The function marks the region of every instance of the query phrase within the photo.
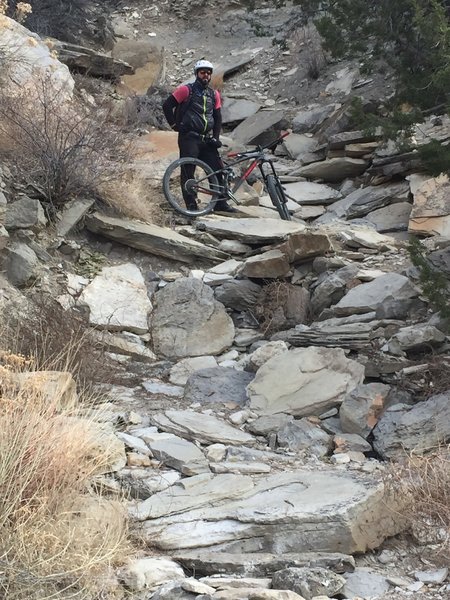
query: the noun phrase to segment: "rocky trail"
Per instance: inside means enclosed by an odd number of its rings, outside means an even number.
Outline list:
[[[449,339],[445,321],[423,292],[418,268],[412,264],[408,243],[410,234],[422,235],[429,263],[450,279],[449,178],[426,176],[416,154],[383,144],[379,131],[370,136],[352,123],[350,107],[352,96],[375,97],[392,84],[388,76],[364,78],[355,65],[325,63],[318,79],[308,79],[314,40],[297,22],[299,7],[246,9],[231,3],[217,20],[217,4],[164,2],[144,6],[140,3],[118,9],[113,18],[116,42],[109,57],[132,66],[110,93],[121,102],[123,89],[143,97],[149,87],[169,89],[189,77],[191,65],[204,53],[223,74],[225,150],[265,143],[286,127],[292,131],[275,153],[276,166],[290,199],[291,222],[281,221],[259,182],[243,190],[236,219],[209,215],[189,223],[170,213],[160,194],[162,173],[177,154],[175,134],[141,121],[132,167],[149,189],[157,216],[153,223],[131,218],[83,198],[65,205],[55,225],[48,224],[40,199],[19,185],[6,161],[1,167],[0,188],[0,252],[4,269],[0,281],[0,309],[4,315],[33,300],[29,292],[50,292],[64,310],[82,315],[115,376],[100,384],[99,418],[105,429],[98,442],[111,449],[111,469],[95,479],[113,498],[125,493],[132,537],[141,548],[117,574],[116,596],[153,600],[274,600],[383,599],[445,600],[450,594],[447,560],[438,554],[445,530],[410,530],[399,483],[390,466],[410,453],[428,453],[450,440]],[[450,120],[433,116],[415,129],[416,144],[450,140]],[[35,44],[46,60],[39,67],[71,77],[40,41]],[[59,373],[55,385],[66,386],[67,374]],[[28,36],[18,25],[15,36]]]

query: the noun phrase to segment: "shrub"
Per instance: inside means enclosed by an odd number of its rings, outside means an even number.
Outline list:
[[[39,79],[34,89],[16,90],[8,96],[0,97],[0,133],[11,141],[9,151],[21,176],[38,191],[44,200],[49,217],[53,216],[56,209],[70,199],[97,194],[98,186],[120,176],[122,166],[128,157],[129,149],[121,132],[111,124],[107,108],[84,105],[64,99],[60,90],[49,76]]]
[[[106,450],[99,451],[94,425],[94,418],[80,418],[80,407],[75,399],[70,405],[62,406],[62,399],[58,390],[43,394],[38,387],[20,385],[20,371],[27,366],[21,357],[3,353],[0,357],[0,425],[2,433],[0,437],[0,525],[2,533],[0,540],[0,597],[14,600],[79,597],[89,600],[100,590],[102,577],[112,564],[123,559],[128,548],[124,515],[119,511],[117,503],[108,503],[109,511],[108,518],[97,509],[105,506],[106,500],[88,493],[90,479],[108,465],[111,458]]]

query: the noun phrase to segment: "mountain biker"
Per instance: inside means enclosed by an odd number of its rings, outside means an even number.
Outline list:
[[[199,60],[194,67],[195,83],[183,85],[176,88],[163,104],[163,111],[167,121],[173,130],[178,131],[178,142],[180,158],[187,157],[198,158],[206,163],[215,171],[223,167],[218,151],[222,145],[219,139],[222,121],[221,112],[221,99],[219,91],[211,88],[210,83],[213,70],[213,66],[208,60]],[[193,178],[195,167],[187,164],[182,170],[181,177],[181,184],[184,201],[188,210],[197,210],[197,205],[195,195],[190,194],[183,188],[186,181]],[[228,205],[225,199],[219,199],[216,204],[214,210],[227,213],[236,213],[236,209]],[[219,185],[223,185],[223,175],[217,174]]]

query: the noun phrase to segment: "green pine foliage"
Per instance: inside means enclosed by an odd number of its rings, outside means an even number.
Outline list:
[[[421,288],[424,295],[429,301],[434,310],[439,311],[440,315],[450,323],[450,306],[448,302],[450,287],[450,283],[443,273],[437,269],[427,260],[425,248],[421,242],[416,237],[411,237],[408,248],[412,263],[418,268]]]
[[[398,88],[397,101],[407,102],[422,109],[429,109],[441,104],[447,105],[450,86],[450,3],[446,0],[298,0],[295,4],[300,4],[306,16],[313,18],[320,33],[323,37],[326,49],[337,58],[349,58],[360,57],[367,67],[374,67],[380,59],[389,64],[398,77]]]

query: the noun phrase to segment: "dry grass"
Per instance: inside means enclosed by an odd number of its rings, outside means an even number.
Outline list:
[[[111,207],[121,215],[127,218],[140,220],[146,223],[153,223],[161,225],[165,223],[166,218],[160,204],[166,203],[162,196],[162,190],[158,195],[145,179],[131,169],[121,175],[120,179],[112,183],[104,183],[99,188],[99,192],[104,202]]]
[[[2,324],[0,335],[0,349],[21,355],[32,361],[35,368],[39,370],[55,370],[71,372],[79,388],[89,393],[96,384],[109,381],[113,374],[113,370],[105,356],[103,347],[90,334],[90,329],[82,318],[72,311],[66,311],[50,296],[36,294],[31,297],[26,310],[16,314],[12,308],[9,312],[9,316]]]
[[[434,452],[424,456],[411,455],[406,462],[392,464],[388,472],[387,485],[404,499],[404,505],[408,507],[405,516],[411,529],[416,533],[419,538],[425,534],[426,541],[438,542],[439,553],[447,559],[450,558],[450,445],[439,448]]]
[[[100,588],[103,574],[128,551],[125,522],[117,504],[108,504],[105,514],[106,500],[88,493],[90,478],[103,469],[110,459],[108,451],[99,452],[92,420],[79,417],[80,406],[75,400],[63,408],[59,392],[49,396],[37,387],[20,385],[20,371],[30,366],[19,357],[3,353],[0,369],[0,454],[0,525],[2,533],[0,540],[0,597],[16,600],[78,597],[85,599],[94,598]]]

